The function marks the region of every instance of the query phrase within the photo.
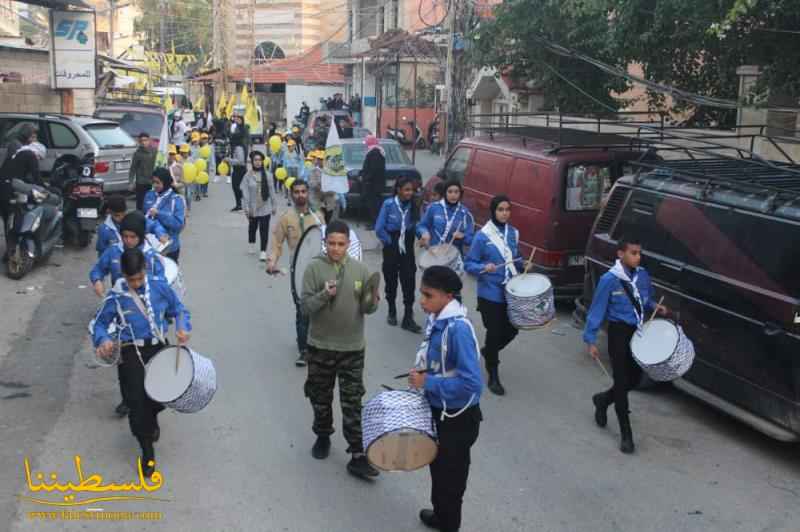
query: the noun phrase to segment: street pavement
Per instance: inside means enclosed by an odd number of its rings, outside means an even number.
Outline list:
[[[348,476],[338,405],[331,457],[321,462],[310,457],[312,412],[302,390],[306,370],[295,368],[294,313],[287,276],[269,277],[256,257],[247,254],[245,216],[228,212],[233,203],[229,184],[211,184],[211,198],[194,204],[183,239],[181,262],[193,322],[192,347],[215,361],[219,389],[209,407],[191,416],[168,410],[160,415],[161,437],[155,450],[164,481],[163,489],[147,494],[167,501],[95,502],[88,507],[105,511],[160,512],[159,521],[126,520],[110,523],[61,519],[46,523],[32,511],[60,511],[17,498],[31,494],[24,479],[23,458],[29,457],[33,472],[56,473],[63,482],[76,479],[72,456],[81,455],[85,474],[100,473],[107,482],[132,482],[138,448],[125,421],[112,415],[119,398],[116,371],[86,367],[91,352],[85,329],[98,303],[87,282],[94,251],[58,250],[49,264],[21,282],[0,279],[3,315],[0,325],[0,472],[0,531],[105,530],[360,532],[424,530],[417,518],[418,509],[429,506],[429,472],[383,474],[373,483]],[[501,376],[509,394],[501,398],[485,393],[481,402],[485,420],[472,454],[472,467],[464,505],[463,531],[660,531],[796,531],[800,522],[800,470],[796,447],[777,443],[669,387],[631,394],[636,454],[629,457],[618,452],[618,428],[612,411],[607,430],[594,426],[590,396],[610,383],[586,353],[565,307],[550,329],[522,333],[501,355]],[[366,400],[411,366],[420,337],[385,324],[385,306],[367,320]],[[376,239],[357,224],[366,247],[365,262],[374,271],[381,267]],[[484,335],[475,306],[474,281],[467,279],[464,294],[480,338]],[[427,178],[440,164],[431,158],[423,172]]]

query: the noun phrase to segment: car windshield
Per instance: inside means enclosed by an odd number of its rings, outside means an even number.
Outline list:
[[[84,128],[95,141],[101,149],[122,148],[132,148],[136,147],[136,143],[133,138],[124,131],[120,126],[107,124],[86,125]]]
[[[134,138],[143,132],[147,133],[150,137],[156,139],[160,138],[163,121],[162,115],[158,113],[115,110],[101,110],[96,113],[97,117],[118,122],[123,130],[129,135]]]
[[[361,142],[356,144],[347,144],[343,145],[343,153],[346,166],[351,167],[356,167],[361,168],[365,159],[367,150],[367,146]],[[400,146],[396,144],[380,144],[385,151],[387,164],[410,165],[412,164],[408,156]]]

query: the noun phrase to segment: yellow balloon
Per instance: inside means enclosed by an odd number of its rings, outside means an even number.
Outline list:
[[[205,185],[209,183],[209,176],[207,172],[205,171],[200,171],[197,176],[196,181],[197,183],[201,185]]]
[[[277,135],[273,135],[269,140],[269,146],[272,153],[278,152],[281,148],[282,142],[281,138]]]
[[[202,159],[197,159],[194,163],[195,166],[199,173],[207,170],[207,162],[206,160],[201,158]]]
[[[183,164],[183,179],[186,184],[192,184],[195,182],[197,175],[197,169],[193,163],[187,161],[187,162]]]
[[[217,169],[217,173],[222,176],[227,176],[230,170],[229,165],[224,161],[223,161],[218,165]]]
[[[204,159],[209,159],[211,155],[211,149],[209,145],[205,145],[199,148],[199,155]]]
[[[292,184],[296,181],[296,178],[294,177],[290,177],[285,180],[285,186],[289,189],[291,189]]]
[[[304,166],[307,168],[311,168],[313,167],[313,163],[310,161],[305,161]]]
[[[279,181],[283,181],[287,179],[288,174],[286,169],[282,167],[278,168],[275,172],[275,176]]]

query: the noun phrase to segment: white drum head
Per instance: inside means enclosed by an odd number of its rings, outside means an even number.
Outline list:
[[[514,277],[506,284],[506,288],[512,295],[520,297],[528,297],[543,294],[551,288],[552,284],[547,276],[540,274],[522,274]]]
[[[161,258],[164,268],[166,281],[171,285],[177,280],[179,273],[179,268],[177,264],[171,259],[167,257],[163,257]]]
[[[658,364],[668,359],[674,352],[678,344],[679,334],[677,327],[670,321],[663,319],[653,319],[644,325],[641,332],[637,331],[631,339],[630,347],[636,359],[641,363],[648,366]]]
[[[191,384],[194,376],[194,364],[189,350],[185,348],[167,347],[158,352],[147,364],[144,385],[147,395],[156,402],[163,403],[168,403],[175,400],[185,393]],[[178,350],[180,358],[176,372],[176,350]]]
[[[451,245],[443,244],[441,245],[433,246],[421,252],[419,259],[419,265],[423,270],[433,266],[448,266],[457,260],[459,253],[458,249]]]

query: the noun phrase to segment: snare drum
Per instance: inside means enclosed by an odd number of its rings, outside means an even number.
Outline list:
[[[457,247],[449,244],[439,244],[441,245],[432,246],[422,251],[419,255],[418,263],[421,270],[424,270],[433,266],[445,266],[450,268],[460,275],[464,273],[463,261],[460,253]]]
[[[148,243],[157,253],[162,254],[168,249],[172,242],[173,241],[169,240],[165,243],[160,242],[152,233],[148,233],[145,237]]]
[[[363,443],[364,449],[370,463],[383,471],[412,471],[430,464],[435,458],[437,453],[436,432],[429,403],[423,394],[410,391],[393,390],[379,393],[364,406],[362,415]]]
[[[553,287],[548,277],[540,274],[520,274],[509,280],[505,287],[508,317],[512,325],[518,329],[532,329],[544,326],[555,318],[555,305]]]
[[[159,258],[162,262],[164,268],[166,281],[182,300],[185,296],[186,292],[181,273],[178,264],[171,259],[167,257],[160,256]]]
[[[695,355],[693,344],[684,333],[681,327],[669,320],[657,318],[649,321],[639,330],[635,332],[630,342],[630,347],[635,360],[651,379],[662,382],[674,380],[683,376],[692,366]]]
[[[96,349],[92,351],[93,355],[93,359],[90,363],[90,367],[109,367],[118,365],[121,359],[121,343],[119,337],[119,331],[117,328],[116,323],[112,322],[108,327],[107,331],[114,345],[114,350],[111,357],[107,359],[101,357],[97,354]],[[94,338],[94,329],[96,320],[92,319],[88,325],[89,337]]]
[[[160,350],[147,362],[144,383],[145,392],[153,400],[182,413],[194,413],[204,408],[211,400],[216,390],[216,371],[211,360],[184,346],[168,346]],[[176,356],[179,358],[176,369]]]

